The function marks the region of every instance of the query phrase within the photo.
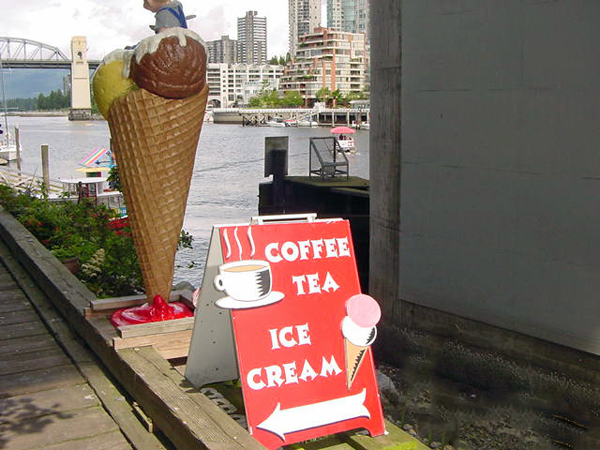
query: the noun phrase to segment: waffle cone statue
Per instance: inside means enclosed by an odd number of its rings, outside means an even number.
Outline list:
[[[205,80],[206,70],[206,52],[202,40],[190,30],[179,28],[170,28],[140,42],[133,51],[119,50],[108,55],[95,73],[93,87],[99,110],[108,121],[112,139],[112,148],[116,159],[137,253],[149,302],[158,295],[168,302],[173,276],[175,255],[184,217],[196,152],[208,95],[208,87]]]

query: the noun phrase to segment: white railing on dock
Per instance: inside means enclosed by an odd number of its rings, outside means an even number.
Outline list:
[[[35,195],[41,195],[44,187],[48,196],[60,196],[64,191],[64,186],[61,181],[53,180],[49,180],[48,186],[44,186],[44,180],[42,176],[31,174],[6,167],[0,167],[0,183],[21,192],[29,192]]]

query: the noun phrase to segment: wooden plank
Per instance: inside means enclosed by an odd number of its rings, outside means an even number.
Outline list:
[[[27,322],[38,321],[39,319],[38,315],[31,309],[21,309],[8,312],[0,312],[0,328],[6,325],[26,323]]]
[[[20,359],[13,358],[9,360],[4,360],[0,361],[0,376],[21,373],[71,364],[70,361],[58,347],[54,349],[50,349],[43,354],[36,352],[32,353],[22,354]]]
[[[33,371],[22,373],[0,376],[0,398],[42,391],[62,387],[82,384],[84,381],[80,374],[72,365],[68,365]]]
[[[4,279],[0,279],[0,291],[7,291],[14,290],[16,286],[16,285],[15,281],[11,278],[10,279],[6,278]]]
[[[194,317],[180,319],[134,325],[122,326],[117,329],[117,332],[120,338],[127,339],[142,336],[175,332],[179,331],[192,330],[194,325]]]
[[[372,438],[367,435],[352,434],[347,436],[347,442],[351,444],[353,448],[365,450],[429,450],[430,448],[392,423],[386,420],[385,424],[388,434]]]
[[[30,309],[32,308],[27,299],[24,295],[21,290],[14,289],[16,290],[0,291],[0,312],[11,312],[17,310],[26,309]]]
[[[115,327],[111,324],[107,317],[103,316],[101,317],[94,317],[88,318],[88,322],[93,325],[93,326],[105,339],[108,345],[112,346],[113,337],[114,338],[118,335]]]
[[[98,394],[104,406],[119,426],[122,432],[137,450],[165,450],[164,446],[154,434],[147,431],[144,426],[135,415],[133,408],[102,371],[96,363],[85,363],[78,366],[87,380]]]
[[[30,322],[22,324],[18,324],[8,325],[0,327],[0,341],[20,338],[39,335],[48,334],[48,332],[44,325],[39,321],[34,322]]]
[[[145,296],[137,295],[132,296],[126,296],[115,298],[97,299],[90,301],[90,307],[93,312],[106,312],[118,309],[131,307],[138,306],[145,304],[147,300]]]
[[[298,444],[292,444],[292,445],[283,447],[284,449],[305,450],[357,450],[346,442],[340,442],[336,440],[332,442],[328,440],[320,440],[315,442],[310,442]]]
[[[105,311],[104,312],[114,311],[118,309],[139,306],[147,303],[147,297],[144,295],[134,295],[132,296],[126,296],[114,298],[96,299],[90,301],[90,308],[93,313]],[[189,291],[176,290],[170,293],[170,302],[182,300],[182,296],[186,298],[189,297]]]
[[[9,363],[25,361],[29,361],[33,360],[47,356],[51,356],[62,355],[64,354],[58,345],[52,338],[48,340],[49,345],[42,349],[33,350],[26,348],[25,351],[16,351],[13,353],[5,355],[0,360],[0,364],[5,363]],[[17,342],[20,340],[14,340]],[[13,342],[12,340],[7,342]]]
[[[44,450],[130,450],[131,446],[124,440],[120,432],[116,431],[87,438],[70,441],[62,442],[58,444],[48,446],[44,446]],[[139,450],[144,450],[140,448]]]
[[[5,267],[0,267],[0,285],[6,283],[7,281],[14,282],[14,281],[11,275]]]
[[[73,386],[65,387],[10,397],[4,399],[0,399],[0,423],[8,422],[15,423],[18,421],[49,415],[57,415],[64,412],[101,405],[98,399],[87,383]]]
[[[47,446],[104,434],[118,430],[117,426],[100,406],[62,413],[52,416],[48,416],[10,423],[0,424],[1,435],[6,447],[11,450],[25,450]],[[29,433],[23,431],[25,430],[33,430]]]
[[[0,358],[5,359],[9,359],[11,357],[56,347],[56,343],[46,335],[45,334],[0,342]]]
[[[238,449],[263,449],[264,447],[255,440],[223,411],[191,385],[174,369],[150,347],[144,347],[139,349],[126,349],[118,352],[122,359],[137,375],[137,382],[133,389],[132,394],[144,408],[146,412],[164,433],[171,435],[175,430],[173,424],[166,420],[166,412],[162,405],[170,405],[172,409],[176,404],[178,419],[188,426],[197,440],[174,442],[177,447],[183,449],[198,448],[200,443],[206,448],[213,450]],[[139,396],[141,390],[145,395]]]
[[[193,330],[184,331],[162,334],[158,334],[147,336],[143,336],[126,339],[122,339],[117,337],[113,339],[113,343],[115,350],[119,350],[129,348],[152,346],[163,358],[168,359],[186,357],[188,353]]]

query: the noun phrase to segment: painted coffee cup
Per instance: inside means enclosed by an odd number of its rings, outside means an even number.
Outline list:
[[[271,274],[270,265],[267,261],[257,260],[245,260],[224,264],[219,267],[219,273],[214,279],[214,286],[219,291],[224,291],[230,297],[239,301],[255,301],[267,297],[271,292]]]

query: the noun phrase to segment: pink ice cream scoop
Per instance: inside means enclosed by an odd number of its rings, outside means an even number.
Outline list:
[[[379,321],[381,317],[381,310],[376,300],[369,296],[364,294],[358,294],[349,298],[346,303],[346,308],[347,314],[357,326],[365,328],[370,328],[376,325]]]

